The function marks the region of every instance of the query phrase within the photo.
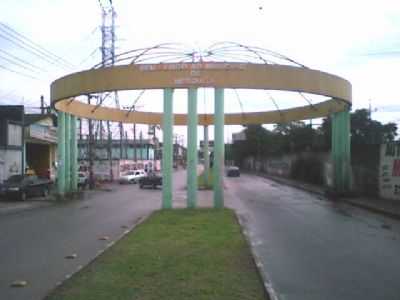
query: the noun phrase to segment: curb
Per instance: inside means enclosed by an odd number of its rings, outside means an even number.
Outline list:
[[[371,206],[348,199],[341,199],[338,201],[341,201],[349,204],[353,206],[361,208],[377,214],[380,214],[389,217],[393,219],[400,220],[400,214],[394,213],[377,207]]]
[[[43,203],[38,204],[27,207],[10,209],[0,209],[0,216],[3,215],[3,216],[12,215],[18,214],[34,210],[41,208],[45,208],[53,206],[55,204],[50,200],[44,200]]]
[[[258,273],[263,283],[264,291],[269,297],[270,300],[279,300],[278,296],[273,287],[262,262],[260,258],[257,254],[251,241],[251,238],[246,228],[246,224],[242,217],[235,211],[237,210],[233,210],[235,214],[237,220],[241,228],[242,233],[246,240],[250,248],[251,254],[254,262],[258,271]]]
[[[63,280],[57,282],[52,290],[49,291],[43,299],[44,300],[48,299],[48,297],[52,294],[54,290],[60,286],[83,269],[91,264],[100,256],[111,247],[125,236],[131,232],[132,230],[145,221],[156,211],[153,211],[143,216],[138,218],[131,226],[131,227],[127,229],[113,241],[110,242],[106,244],[105,248],[97,251],[97,252],[84,266],[80,265],[71,273],[66,275],[65,276]]]
[[[305,191],[323,196],[326,196],[324,191],[317,190],[303,185],[301,183],[293,182],[289,182],[283,179],[282,179],[264,174],[252,173],[255,175],[261,177],[266,178],[284,185],[290,186],[296,188],[301,189]],[[251,173],[250,173],[248,174],[253,174]]]
[[[400,221],[400,214],[396,213],[383,209],[373,206],[355,201],[348,198],[340,198],[336,199],[341,202],[346,203],[353,206],[367,210],[373,213],[380,214]],[[271,177],[265,174],[260,174],[254,173],[254,175],[274,181],[284,185],[290,186],[296,188],[312,193],[322,196],[329,201],[334,202],[328,197],[326,197],[325,193],[321,191],[318,191],[314,189],[305,187],[301,184],[289,182],[280,179],[275,177]]]

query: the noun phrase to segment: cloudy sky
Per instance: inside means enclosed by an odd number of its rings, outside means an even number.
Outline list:
[[[262,47],[279,52],[311,68],[333,73],[349,80],[353,86],[353,108],[368,108],[369,102],[376,111],[372,116],[382,121],[400,121],[399,85],[400,81],[400,1],[381,0],[377,1],[346,0],[324,1],[292,1],[286,0],[274,1],[252,0],[155,1],[113,0],[117,15],[117,52],[168,42],[184,43],[193,47],[204,48],[218,41],[235,41],[243,44]],[[64,60],[47,61],[11,42],[4,26],[0,26],[0,103],[24,103],[28,106],[38,106],[41,93],[48,102],[50,83],[59,77],[72,72],[88,68],[100,61],[100,38],[101,11],[98,0],[1,0],[0,5],[0,21]],[[258,110],[265,105],[265,109],[272,109],[265,101],[252,101],[247,94],[242,94],[244,111]],[[156,109],[160,105],[159,92],[144,97],[141,103],[143,110]],[[121,95],[122,105],[128,105],[130,100]],[[185,109],[185,105],[177,105],[176,110]],[[207,91],[199,96],[208,99]],[[20,65],[15,64],[15,57],[19,59]],[[204,100],[204,106],[211,105]]]

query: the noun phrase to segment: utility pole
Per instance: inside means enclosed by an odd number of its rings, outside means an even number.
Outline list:
[[[40,97],[41,104],[40,109],[41,109],[41,113],[42,115],[45,114],[45,108],[44,97],[42,94]]]
[[[115,23],[116,13],[113,6],[112,0],[107,1],[105,0],[103,1],[99,0],[100,7],[102,11],[102,24],[101,28],[102,38],[102,44],[100,49],[102,56],[102,67],[107,67],[111,66],[115,64],[115,42],[116,38],[115,31]],[[112,168],[112,141],[111,126],[109,121],[107,121],[108,139],[108,148],[110,168],[110,179],[113,180],[114,178]],[[120,154],[119,156],[122,160],[123,152],[123,137],[124,133],[123,126],[122,122],[119,122]],[[119,109],[120,105],[117,91],[113,92],[115,105]],[[103,95],[101,98],[100,103],[102,103],[107,96]]]
[[[107,155],[109,160],[110,176],[110,180],[112,181],[114,180],[112,164],[112,136],[110,127],[110,123],[111,122],[107,121],[107,131],[108,135],[107,140]]]
[[[94,122],[90,119],[88,119],[89,132],[88,149],[89,170],[89,188],[92,189],[94,188],[94,183],[93,164],[94,155],[93,150],[94,146],[93,133],[93,126],[92,122]],[[91,95],[88,95],[88,103],[90,106],[91,102]]]
[[[153,171],[157,170],[156,169],[156,163],[158,156],[157,158],[158,152],[158,141],[156,135],[157,125],[154,125],[153,130]]]
[[[139,136],[139,148],[140,154],[140,158],[143,162],[142,144],[144,142],[142,141],[143,137],[142,131],[140,131]]]
[[[136,164],[137,162],[137,151],[136,136],[136,123],[133,123],[133,136],[134,152],[134,160]]]
[[[82,141],[82,118],[80,118],[78,119],[79,123],[79,140]]]
[[[129,132],[125,131],[125,159],[128,159],[128,144],[129,146],[128,139],[128,133]]]
[[[137,153],[136,136],[136,122],[133,123],[133,129],[132,127],[133,133],[133,138],[134,154],[133,158],[135,163],[137,163]],[[130,112],[136,112],[136,108],[137,108],[135,104],[134,104],[130,107],[125,106],[122,108],[130,110],[128,111]]]

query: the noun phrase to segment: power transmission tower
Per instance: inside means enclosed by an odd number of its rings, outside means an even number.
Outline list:
[[[116,13],[113,5],[112,0],[107,1],[103,1],[99,0],[99,4],[102,11],[102,24],[101,28],[102,40],[101,50],[102,58],[102,67],[106,67],[114,65],[115,61],[115,42],[116,38],[115,29],[115,25]],[[110,166],[110,179],[113,180],[112,161],[112,138],[110,122],[107,120],[108,142],[108,154]],[[122,158],[123,152],[123,136],[124,132],[122,123],[120,121],[119,126],[120,148],[120,159]],[[120,108],[120,105],[117,90],[113,94],[116,108]],[[100,103],[103,103],[105,99],[109,95],[103,94],[100,99]]]

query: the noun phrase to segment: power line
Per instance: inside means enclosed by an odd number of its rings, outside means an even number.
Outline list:
[[[9,37],[6,36],[0,33],[0,37],[1,37],[6,40],[7,40],[18,47],[19,47],[25,50],[39,58],[48,62],[58,67],[66,68],[66,67],[59,65],[58,65],[47,57],[39,53],[37,53],[37,51],[30,47],[29,48],[23,44],[20,43],[15,41]],[[1,32],[1,28],[0,30]]]
[[[99,49],[96,47],[89,55],[88,57],[87,57],[78,64],[78,66],[80,66],[87,62],[88,60],[94,56],[94,55]]]
[[[20,58],[1,49],[0,48],[0,52],[1,52],[14,59],[20,62],[28,65],[36,69],[38,69],[43,72],[47,72],[46,70],[42,68],[32,64],[29,62]]]
[[[29,67],[27,67],[22,64],[18,62],[13,61],[13,60],[8,58],[1,55],[0,54],[0,59],[2,59],[21,68],[22,68],[31,72],[36,72],[35,70]]]
[[[22,72],[11,69],[2,65],[0,65],[0,69],[1,68],[10,72],[12,72],[21,76],[22,76],[36,80],[40,80],[39,79],[33,76],[23,73]]]
[[[20,33],[15,30],[9,26],[2,22],[0,22],[0,25],[7,29],[9,31],[27,41],[35,47],[31,47],[33,48],[37,48],[38,49],[45,54],[47,54],[49,56],[53,57],[53,60],[58,61],[59,61],[65,65],[67,67],[72,68],[75,66],[63,58],[53,53],[46,49],[42,46],[36,43],[27,37]]]

